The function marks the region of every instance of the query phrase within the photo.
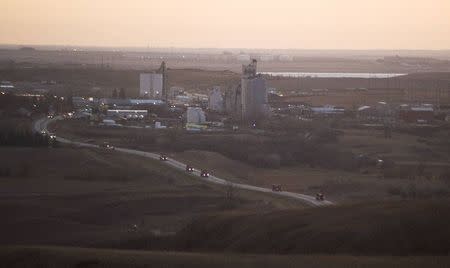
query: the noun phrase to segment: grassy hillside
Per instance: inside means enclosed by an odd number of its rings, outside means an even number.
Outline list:
[[[446,255],[450,254],[450,229],[447,224],[450,220],[450,206],[447,199],[440,201],[418,201],[377,204],[355,205],[302,210],[292,210],[263,213],[244,214],[232,213],[225,213],[207,217],[192,223],[180,233],[180,248],[196,250],[211,250],[236,252],[298,254],[346,254],[379,255]]]
[[[289,200],[274,198],[268,195],[237,192],[233,200],[226,199],[226,190],[217,186],[206,184],[182,171],[175,170],[157,161],[111,151],[75,148],[10,148],[0,147],[0,171],[7,170],[9,172],[0,172],[0,210],[2,219],[0,223],[0,244],[34,244],[91,246],[100,244],[106,246],[143,237],[169,235],[181,229],[194,218],[207,214],[230,209],[255,211],[260,210],[270,210],[287,205],[300,206],[299,202],[293,203]],[[133,225],[138,225],[138,230],[131,229]]]
[[[305,256],[243,255],[195,253],[139,251],[106,250],[75,248],[45,247],[10,247],[8,248],[0,248],[0,267],[16,268],[29,267],[44,268],[48,267],[93,268],[106,267],[110,268],[129,267],[163,267],[168,268],[175,267],[194,268],[211,267],[283,267],[306,267],[310,268],[347,267],[369,268],[382,267],[410,268],[421,267],[449,267],[450,257],[368,257],[334,256],[317,255]]]

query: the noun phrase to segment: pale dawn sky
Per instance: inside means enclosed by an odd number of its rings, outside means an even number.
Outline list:
[[[328,49],[450,49],[450,0],[279,0],[275,1],[251,0],[84,0],[0,0],[0,44],[28,44],[106,46],[170,47],[269,48]]]

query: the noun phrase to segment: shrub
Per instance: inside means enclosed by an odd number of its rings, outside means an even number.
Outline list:
[[[17,175],[20,177],[28,177],[30,174],[31,167],[29,163],[26,162],[22,162],[19,167]]]
[[[8,167],[2,167],[4,168],[0,168],[0,177],[7,177],[11,176],[11,169]]]
[[[443,181],[448,184],[450,184],[450,168],[448,168],[441,172],[440,176],[439,174],[439,179]]]
[[[248,157],[248,161],[254,165],[258,167],[267,168],[279,168],[281,164],[281,159],[280,155],[275,153],[270,153],[272,154],[249,154]]]
[[[8,127],[0,129],[0,146],[22,146],[41,147],[45,147],[49,145],[49,137],[41,135],[36,133],[34,134],[30,131],[12,127]]]
[[[399,196],[403,196],[404,194],[403,189],[401,187],[397,186],[393,186],[389,187],[387,191],[390,195]]]

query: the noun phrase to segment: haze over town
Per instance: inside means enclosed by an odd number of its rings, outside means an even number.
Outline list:
[[[2,12],[0,19],[0,43],[9,44],[41,44],[131,47],[196,47],[299,49],[450,49],[450,2],[446,0],[403,0],[391,1],[387,0],[371,1],[347,0],[290,0],[270,1],[250,0],[244,1],[194,0],[190,1],[178,0],[159,1],[151,0],[99,0],[95,1],[83,0],[74,1],[40,0],[19,1],[3,0],[1,4]]]

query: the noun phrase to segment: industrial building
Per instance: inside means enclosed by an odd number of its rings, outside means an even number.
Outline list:
[[[249,65],[242,65],[241,92],[241,106],[242,110],[241,114],[243,120],[248,122],[257,120],[268,116],[269,111],[268,100],[268,96],[267,92],[266,81],[264,78],[257,74],[257,61],[253,60]]]
[[[192,97],[189,95],[179,95],[177,96],[176,96],[174,101],[172,101],[172,104],[185,105],[187,106],[188,104],[192,103]]]
[[[161,100],[153,99],[119,99],[107,98],[103,98],[98,101],[99,105],[103,106],[107,106],[108,108],[123,109],[131,109],[132,107],[147,108],[149,107],[163,105],[165,102]]]
[[[199,107],[188,107],[187,110],[186,118],[187,120],[187,124],[202,124],[206,122],[206,119],[204,111]]]
[[[221,90],[221,88],[217,86],[214,86],[209,95],[209,104],[208,106],[209,110],[217,112],[223,112],[224,108],[224,99]]]
[[[424,105],[414,106],[402,106],[400,110],[400,118],[406,122],[409,123],[431,123],[434,119],[434,108],[432,105],[428,104],[422,104]]]
[[[163,76],[162,74],[152,73],[141,73],[140,76],[140,91],[139,96],[144,98],[161,99],[162,99],[163,89]]]
[[[1,81],[0,84],[0,90],[2,90],[2,92],[10,90],[14,90],[15,88],[15,86],[9,81]]]
[[[356,110],[356,114],[358,118],[358,119],[368,121],[374,121],[383,122],[390,118],[391,119],[395,118],[396,112],[396,108],[391,105],[385,102],[381,101],[373,105],[370,106],[366,105],[361,106]]]
[[[325,116],[338,115],[342,115],[345,113],[345,109],[342,107],[338,107],[331,105],[325,105],[323,106],[315,107],[311,107],[310,109],[312,113],[313,114],[319,116]]]
[[[293,57],[291,55],[283,54],[278,57],[279,61],[285,62],[289,62],[293,61]]]
[[[175,87],[170,87],[168,94],[168,98],[171,100],[174,100],[177,96],[182,95],[184,94],[185,90],[183,87],[177,87],[173,86]]]
[[[250,61],[251,58],[250,55],[246,54],[240,54],[236,56],[236,59],[241,62],[246,62]]]
[[[140,73],[140,87],[139,96],[143,98],[149,98],[161,100],[167,100],[168,95],[167,84],[167,76],[166,65],[163,60],[160,67],[156,72],[152,73]]]
[[[107,111],[107,116],[110,117],[115,117],[129,119],[143,119],[147,117],[148,113],[148,111],[146,110],[122,110],[114,109],[110,109],[108,110]]]
[[[95,99],[91,97],[89,98],[82,97],[78,97],[74,96],[73,98],[72,96],[72,104],[74,108],[79,109],[89,107],[91,107],[97,104],[98,103],[98,99]]]
[[[260,61],[267,62],[273,61],[275,58],[275,56],[271,54],[265,54],[260,56]]]
[[[226,113],[237,119],[241,119],[241,109],[242,111],[241,102],[241,86],[239,83],[237,86],[229,88],[229,89],[225,91],[224,96],[224,109]]]

